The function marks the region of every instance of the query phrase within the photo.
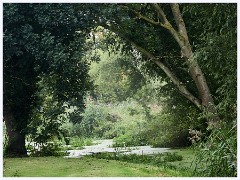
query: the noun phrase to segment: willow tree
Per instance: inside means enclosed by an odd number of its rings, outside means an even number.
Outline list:
[[[198,50],[196,44],[200,46],[204,45],[200,43],[203,33],[193,31],[194,27],[191,27],[192,19],[183,19],[183,13],[197,13],[196,9],[191,9],[191,7],[195,5],[185,4],[180,5],[175,3],[169,4],[162,4],[154,3],[152,4],[118,4],[110,5],[104,4],[103,7],[102,16],[99,21],[102,26],[116,33],[128,44],[130,48],[138,50],[143,56],[145,60],[150,61],[156,66],[152,68],[159,67],[167,78],[171,80],[171,81],[182,95],[202,112],[206,114],[208,126],[209,129],[216,127],[220,120],[214,100],[213,95],[216,89],[211,92],[209,86],[212,82],[206,78],[203,69],[204,65],[199,63],[197,54]],[[202,25],[203,28],[210,29],[209,34],[222,29],[221,24],[224,28],[224,19],[232,19],[231,26],[232,29],[236,28],[236,8],[236,4],[230,4],[227,8],[232,10],[234,16],[230,17],[230,14],[226,14],[219,22],[220,26],[216,31],[214,23],[206,26]],[[205,5],[207,12],[218,11],[224,6],[219,5],[220,9],[215,10],[218,4]],[[180,10],[180,6],[185,8],[183,12]],[[204,17],[206,21],[210,17]],[[189,27],[186,27],[186,21],[187,23]],[[209,59],[209,61],[213,61],[213,59]],[[207,65],[209,62],[205,61]]]

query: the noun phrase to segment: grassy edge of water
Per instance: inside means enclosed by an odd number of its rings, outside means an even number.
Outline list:
[[[4,171],[3,173],[4,177],[178,177],[189,176],[188,172],[168,168],[166,167],[159,167],[148,165],[123,162],[112,160],[101,160],[94,158],[89,157],[85,157],[80,159],[75,158],[69,159],[58,157],[32,157],[28,158],[4,158]]]

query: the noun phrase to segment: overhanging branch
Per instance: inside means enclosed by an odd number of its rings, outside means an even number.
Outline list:
[[[163,24],[170,24],[168,20],[167,19],[165,14],[160,6],[161,5],[156,4],[158,3],[153,3],[152,5],[155,10],[157,11],[158,15],[161,20]]]
[[[180,12],[179,5],[176,3],[172,3],[171,6],[172,11],[176,24],[178,28],[178,32],[184,37],[187,42],[188,40],[187,31],[185,25],[185,24],[183,20],[182,16]]]
[[[149,17],[144,16],[138,12],[134,11],[134,12],[137,16],[137,17],[146,21],[152,24],[157,25],[163,25],[159,22],[157,22],[152,19],[148,18]]]
[[[201,109],[201,104],[198,98],[197,98],[192,94],[191,94],[181,81],[177,78],[173,72],[156,57],[151,53],[144,48],[139,45],[132,40],[127,37],[124,33],[119,30],[115,29],[112,27],[108,25],[104,24],[103,27],[112,31],[119,35],[122,38],[128,42],[132,45],[139,51],[146,56],[153,62],[159,66],[171,80],[176,86],[182,95],[184,96],[193,103],[200,109]]]

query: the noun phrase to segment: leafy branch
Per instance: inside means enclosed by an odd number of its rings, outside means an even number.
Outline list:
[[[160,67],[171,80],[177,87],[181,94],[183,95],[189,100],[193,103],[199,108],[201,108],[201,104],[198,98],[197,98],[191,93],[188,90],[184,85],[171,70],[156,57],[151,53],[141,46],[137,44],[137,43],[130,39],[120,30],[118,30],[111,26],[110,25],[102,24],[103,27],[112,31],[116,33],[122,38],[128,42],[133,46],[139,51],[149,58],[149,59]]]

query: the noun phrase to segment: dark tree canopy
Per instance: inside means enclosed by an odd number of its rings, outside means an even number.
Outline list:
[[[91,83],[88,74],[88,63],[80,58],[84,55],[85,45],[85,39],[88,34],[95,23],[88,19],[89,10],[83,5],[75,9],[74,4],[4,4],[4,67],[4,117],[7,127],[11,125],[10,129],[15,129],[16,133],[19,132],[21,137],[26,135],[25,129],[29,121],[33,109],[38,107],[39,99],[36,93],[40,90],[37,84],[43,77],[48,77],[46,84],[50,90],[50,95],[54,97],[58,103],[58,106],[61,107],[63,102],[82,104],[85,92],[91,88]],[[9,151],[14,151],[14,147],[11,147],[11,138],[16,141],[12,135],[9,140]],[[15,123],[7,123],[8,116],[13,116]],[[21,148],[23,153],[27,153],[22,144]]]

